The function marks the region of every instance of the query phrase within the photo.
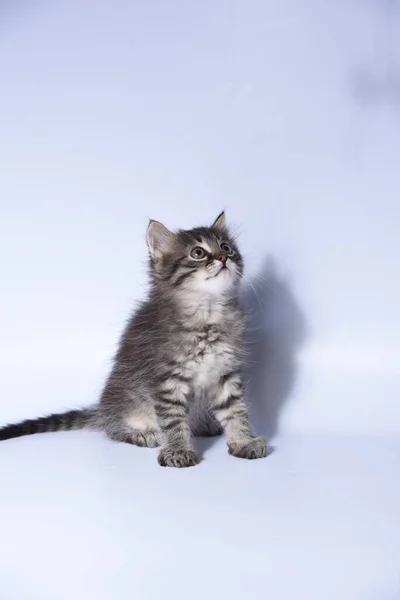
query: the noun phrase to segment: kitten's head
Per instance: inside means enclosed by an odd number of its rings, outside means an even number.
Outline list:
[[[157,221],[150,221],[147,231],[147,241],[149,249],[151,270],[154,281],[169,286],[174,290],[222,296],[237,286],[243,270],[243,263],[241,255],[234,239],[228,229],[225,219],[225,214],[221,213],[210,227],[200,227],[189,230],[180,230],[174,233]]]

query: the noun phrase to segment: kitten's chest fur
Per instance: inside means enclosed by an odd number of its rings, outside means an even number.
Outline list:
[[[240,315],[228,315],[220,308],[205,314],[200,313],[191,329],[186,329],[183,346],[177,360],[182,376],[191,380],[195,390],[201,391],[211,388],[216,385],[225,374],[240,367],[241,334],[241,322]]]

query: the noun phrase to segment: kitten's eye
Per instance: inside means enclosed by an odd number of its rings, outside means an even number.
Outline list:
[[[205,250],[201,247],[197,247],[193,249],[190,254],[192,258],[199,260],[205,258],[206,254]]]
[[[233,251],[231,247],[226,243],[221,243],[220,246],[221,250],[226,254],[228,255],[232,255],[233,253]]]

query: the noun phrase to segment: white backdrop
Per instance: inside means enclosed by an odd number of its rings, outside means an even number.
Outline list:
[[[355,0],[331,3],[306,0],[230,2],[209,0],[200,3],[61,0],[2,5],[0,34],[0,172],[2,287],[0,311],[1,421],[93,401],[99,392],[119,333],[132,304],[145,293],[145,229],[148,216],[162,220],[171,227],[188,227],[211,220],[223,208],[239,228],[249,276],[271,274],[265,261],[272,261],[287,291],[302,316],[291,316],[307,323],[307,338],[300,350],[300,366],[286,399],[283,426],[291,430],[371,433],[400,432],[400,322],[399,315],[400,137],[399,132],[400,86],[399,73],[400,11],[395,3]]]
[[[400,451],[400,282],[400,5],[394,0],[201,0],[113,0],[3,0],[0,4],[0,265],[0,423],[94,402],[100,393],[120,331],[133,305],[146,294],[146,218],[160,219],[173,229],[211,222],[223,207],[240,232],[248,279],[243,291],[251,317],[251,358],[249,398],[257,428],[276,440],[277,451],[264,461],[240,461],[228,456],[223,440],[197,443],[204,460],[193,470],[160,469],[155,451],[111,443],[99,434],[80,432],[27,437],[0,444],[0,597],[5,600],[138,600],[226,598],[253,598],[265,593],[274,600],[392,600],[399,597],[400,488],[397,476]]]

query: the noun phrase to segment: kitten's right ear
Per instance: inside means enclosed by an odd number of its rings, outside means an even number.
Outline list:
[[[226,226],[226,220],[225,211],[222,211],[218,216],[214,222],[212,226],[212,228],[220,229],[224,229]]]
[[[161,223],[157,221],[150,220],[147,230],[146,238],[150,254],[153,258],[160,258],[167,252],[171,245],[174,237],[174,234],[170,231]]]

